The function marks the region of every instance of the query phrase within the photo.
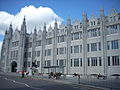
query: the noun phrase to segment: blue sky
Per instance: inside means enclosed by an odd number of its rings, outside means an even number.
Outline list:
[[[21,8],[25,6],[34,5],[36,7],[43,6],[48,7],[52,9],[53,9],[54,12],[64,19],[65,19],[69,16],[72,18],[70,19],[79,18],[81,19],[81,15],[84,10],[88,15],[89,16],[93,13],[97,15],[99,15],[99,10],[102,6],[105,10],[107,14],[109,10],[110,9],[115,8],[119,10],[120,10],[120,0],[0,0],[0,11],[6,11],[10,13],[15,15],[16,14],[20,11]]]
[[[78,19],[82,20],[81,15],[82,17],[82,12],[86,12],[89,18],[93,13],[97,16],[99,16],[99,11],[101,7],[104,8],[105,12],[105,14],[108,14],[110,9],[114,8],[118,10],[119,13],[120,11],[120,0],[0,0],[0,11],[4,11],[12,15],[16,15],[19,11],[20,13],[21,8],[25,7],[26,6],[32,5],[37,8],[41,6],[51,8],[57,15],[63,19],[64,19],[64,23],[66,23],[66,20],[68,16],[70,16],[72,21],[75,19]],[[2,41],[4,35],[0,34],[0,41]]]

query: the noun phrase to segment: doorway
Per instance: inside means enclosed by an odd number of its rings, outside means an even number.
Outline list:
[[[11,64],[11,72],[16,72],[17,70],[17,64],[14,60]]]

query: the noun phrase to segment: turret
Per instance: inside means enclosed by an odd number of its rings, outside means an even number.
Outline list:
[[[34,33],[36,36],[37,32],[36,26],[35,25]]]
[[[104,9],[102,7],[100,10],[100,17],[104,17]]]
[[[82,16],[83,23],[84,22],[88,21],[87,20],[87,14],[83,13]]]
[[[55,30],[58,29],[57,20],[55,18],[54,28]]]
[[[67,22],[67,26],[70,26],[71,24],[70,16],[68,16]]]
[[[46,32],[46,23],[44,23],[43,32]]]
[[[9,30],[8,29],[9,39],[12,37],[13,33],[12,23],[10,23]]]
[[[21,28],[21,34],[26,34],[26,22],[25,15],[23,21]]]

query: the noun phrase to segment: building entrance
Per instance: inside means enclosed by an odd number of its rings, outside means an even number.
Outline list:
[[[17,70],[17,64],[14,60],[11,64],[11,72],[16,72]]]

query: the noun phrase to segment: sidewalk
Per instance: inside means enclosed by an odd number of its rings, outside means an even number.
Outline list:
[[[70,75],[67,75],[65,79],[64,78],[62,75],[60,79],[52,79],[54,78],[50,79],[49,79],[47,75],[42,75],[44,76],[39,75],[41,76],[37,75],[33,75],[35,76],[29,76],[34,78],[48,80],[61,83],[66,84],[68,84],[80,86],[84,87],[82,86],[86,87],[93,88],[97,90],[120,90],[120,79],[114,79],[110,78],[112,79],[108,78],[107,80],[92,78],[88,78],[86,79],[82,77],[81,79],[80,77],[80,81],[79,83],[78,77],[74,77]]]

